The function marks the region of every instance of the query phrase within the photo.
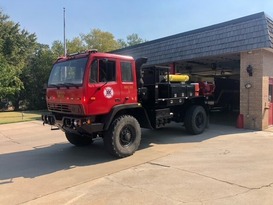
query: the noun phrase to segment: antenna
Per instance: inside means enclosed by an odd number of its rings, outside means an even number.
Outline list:
[[[64,44],[64,56],[68,55],[67,54],[66,41],[65,23],[65,6],[63,9],[63,25],[64,39],[63,38]]]

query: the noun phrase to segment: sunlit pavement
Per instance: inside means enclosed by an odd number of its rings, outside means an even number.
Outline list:
[[[133,156],[123,159],[116,159],[110,156],[104,149],[102,140],[98,140],[91,146],[79,148],[70,145],[61,131],[51,131],[49,126],[43,126],[40,121],[3,125],[0,126],[0,204],[115,204],[223,204],[273,204],[273,132],[265,131],[253,131],[212,124],[203,134],[195,136],[189,136],[181,126],[175,124],[159,130],[143,130],[141,147]]]

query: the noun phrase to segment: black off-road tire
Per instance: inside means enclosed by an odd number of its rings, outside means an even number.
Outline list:
[[[103,138],[105,147],[108,152],[112,155],[116,157],[121,158],[126,157],[131,155],[138,149],[141,139],[141,129],[139,124],[137,120],[132,116],[127,115],[123,115],[115,119],[110,126],[109,130],[106,131]]]
[[[185,117],[184,122],[185,127],[188,133],[195,135],[202,133],[205,129],[208,123],[208,118],[205,110],[202,106],[194,105],[189,108],[189,109],[186,113]]]
[[[65,134],[68,141],[72,144],[76,146],[87,146],[93,143],[93,139],[91,137],[79,135],[72,133],[66,132]]]

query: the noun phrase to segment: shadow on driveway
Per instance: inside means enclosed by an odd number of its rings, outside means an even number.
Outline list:
[[[5,154],[0,155],[0,180],[8,180],[19,177],[32,178],[56,172],[57,171],[70,169],[76,166],[90,166],[103,163],[112,162],[116,160],[123,160],[114,158],[106,152],[103,145],[103,141],[100,139],[95,141],[92,145],[85,147],[76,147],[68,143],[53,144],[53,145],[45,147],[36,147],[32,150],[23,151]],[[159,130],[142,130],[142,140],[140,150],[146,149],[157,144],[192,143],[196,142],[196,143],[222,135],[244,133],[253,131],[237,129],[233,127],[217,125],[212,125],[203,133],[195,136],[186,134],[186,133],[183,127],[176,124],[172,124],[168,127],[166,127]]]

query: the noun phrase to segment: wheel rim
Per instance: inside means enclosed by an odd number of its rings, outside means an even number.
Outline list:
[[[195,121],[196,126],[199,128],[203,126],[204,124],[204,115],[202,113],[198,113],[196,116]]]
[[[132,126],[126,125],[128,126],[123,127],[123,128],[120,133],[119,140],[120,138],[120,143],[123,147],[127,147],[131,145],[135,140],[135,132]]]

